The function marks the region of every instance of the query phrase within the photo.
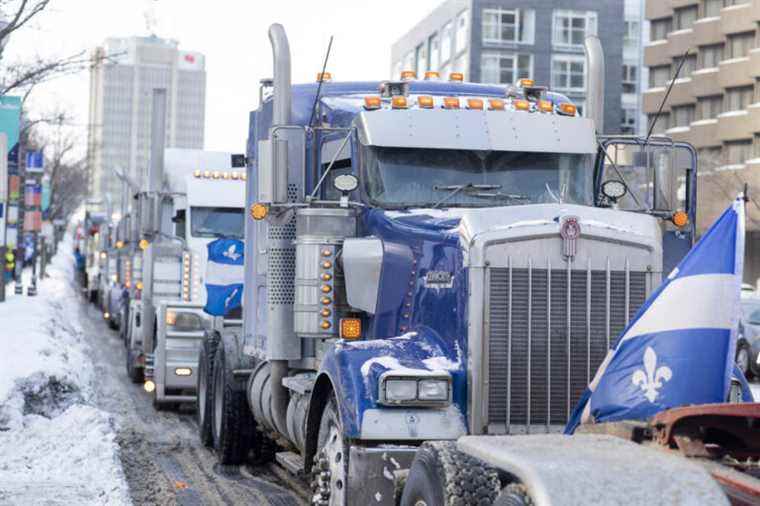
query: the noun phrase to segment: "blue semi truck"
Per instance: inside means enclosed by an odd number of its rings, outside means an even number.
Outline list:
[[[470,84],[457,75],[445,80],[430,72],[423,80],[406,72],[399,81],[335,83],[323,74],[315,84],[291,85],[289,43],[281,25],[272,25],[269,34],[274,56],[274,78],[262,81],[260,108],[250,114],[246,205],[243,327],[208,333],[199,358],[197,407],[201,440],[215,448],[222,463],[237,464],[248,458],[271,459],[312,480],[314,504],[394,504],[400,478],[424,440],[453,440],[463,435],[544,433],[560,429],[615,338],[662,277],[692,245],[695,231],[696,157],[692,147],[665,138],[601,137],[603,62],[598,45],[589,54],[588,117],[582,117],[567,98],[527,80],[508,86]]]

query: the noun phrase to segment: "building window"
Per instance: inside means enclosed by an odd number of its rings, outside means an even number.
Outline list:
[[[448,62],[451,56],[451,49],[453,41],[452,39],[453,35],[453,23],[451,21],[445,24],[441,32],[441,40],[440,61],[441,65],[442,65]]]
[[[430,70],[438,70],[441,62],[440,57],[440,45],[441,41],[439,35],[436,33],[429,38],[429,50]]]
[[[752,156],[752,140],[741,140],[739,141],[728,141],[725,143],[723,153],[725,162],[730,165],[742,164]]]
[[[717,118],[719,114],[721,114],[723,110],[723,98],[720,94],[715,96],[703,97],[698,97],[697,108],[697,116],[699,120],[710,119]]]
[[[641,31],[639,21],[635,20],[625,20],[625,30],[624,41],[638,46]]]
[[[415,71],[418,77],[422,77],[423,73],[428,70],[428,63],[426,43],[418,45],[415,51],[415,60],[416,62]]]
[[[532,56],[528,54],[483,54],[481,64],[481,81],[485,83],[498,84],[512,84],[522,78],[530,78],[532,75]]]
[[[750,2],[752,0],[724,0],[724,6],[729,7],[727,6],[746,4]]]
[[[637,120],[637,110],[634,108],[623,108],[623,118],[621,128],[621,132],[624,134],[631,134],[635,133]]]
[[[468,11],[464,10],[457,16],[455,32],[455,55],[467,48],[468,24]]]
[[[754,46],[755,32],[746,32],[744,33],[727,35],[727,58],[729,59],[747,56],[750,50]]]
[[[669,125],[669,113],[663,113],[659,115],[652,131],[653,134],[664,134],[666,130],[670,128]],[[648,128],[651,128],[656,115],[652,114],[648,116]]]
[[[760,159],[760,133],[756,133],[754,134],[753,143],[753,158],[758,159]]]
[[[670,65],[666,65],[662,66],[656,66],[650,68],[649,77],[649,88],[663,87],[670,81],[671,77],[671,69]]]
[[[553,14],[553,45],[563,47],[582,47],[586,36],[597,34],[597,14],[593,11],[583,11],[555,10]]]
[[[699,54],[698,61],[700,69],[707,68],[717,68],[719,63],[723,58],[723,44],[717,44],[715,45],[703,46],[699,47]]]
[[[622,77],[623,93],[635,93],[637,88],[637,81],[638,69],[636,65],[623,64],[622,69]]]
[[[653,41],[664,40],[667,38],[667,34],[672,31],[672,18],[664,18],[666,19],[652,20],[650,24],[650,40]]]
[[[671,127],[688,127],[694,120],[695,109],[693,105],[686,105],[682,106],[673,106],[671,112]]]
[[[678,77],[681,78],[688,77],[696,70],[697,62],[697,55],[692,54],[687,56],[680,70]],[[682,57],[683,56],[673,59],[673,68],[678,70]]]
[[[754,86],[745,86],[741,87],[727,88],[724,95],[724,111],[738,111],[746,109],[752,100],[754,90]]]
[[[698,6],[695,5],[687,7],[675,9],[674,12],[675,30],[691,29],[698,16]]]
[[[483,9],[483,43],[525,43],[534,44],[535,11],[531,9]]]
[[[703,0],[703,17],[716,17],[720,15],[720,11],[723,6],[723,0]]]
[[[554,55],[552,59],[551,84],[552,89],[567,91],[585,92],[585,76],[585,57],[573,55]]]

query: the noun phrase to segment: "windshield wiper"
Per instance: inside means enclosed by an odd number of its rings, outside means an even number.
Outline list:
[[[510,194],[498,192],[494,193],[486,193],[481,192],[477,193],[468,193],[468,196],[472,196],[482,198],[503,198],[511,200],[532,200],[529,196],[517,194]]]
[[[471,189],[476,190],[497,190],[501,188],[501,185],[487,184],[477,184],[470,183],[462,185],[451,185],[439,186],[437,185],[433,186],[433,190],[438,191],[449,191],[450,193],[433,205],[432,208],[435,209],[441,205],[454,197],[463,191]]]

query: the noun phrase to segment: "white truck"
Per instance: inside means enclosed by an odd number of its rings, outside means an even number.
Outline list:
[[[224,325],[225,318],[215,322],[202,311],[206,301],[204,282],[208,243],[220,237],[242,238],[246,172],[233,170],[235,156],[228,153],[178,149],[164,149],[165,91],[155,89],[150,173],[136,198],[139,204],[139,235],[138,246],[142,253],[140,278],[142,287],[129,302],[127,332],[127,372],[134,382],[144,382],[144,389],[153,395],[155,408],[160,409],[195,400],[196,374],[199,347],[205,331],[213,324]],[[240,323],[239,315],[229,314],[225,320]]]

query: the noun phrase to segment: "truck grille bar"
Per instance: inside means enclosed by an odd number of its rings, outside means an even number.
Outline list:
[[[514,268],[510,258],[507,267],[488,269],[487,318],[488,413],[487,422],[489,432],[524,433],[533,430],[549,431],[551,426],[564,425],[580,396],[604,358],[610,345],[624,328],[628,320],[644,302],[646,295],[646,272],[631,272],[627,261],[624,270],[612,270],[608,261],[605,270],[592,270],[590,264],[582,266],[569,262],[565,268],[553,268],[548,260],[539,269],[531,259],[527,268]]]

